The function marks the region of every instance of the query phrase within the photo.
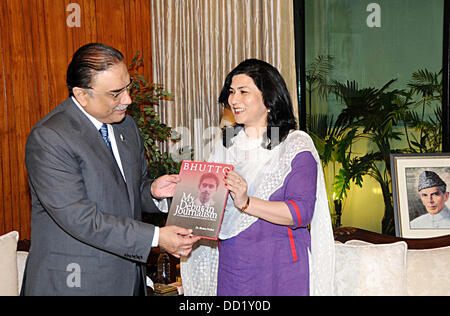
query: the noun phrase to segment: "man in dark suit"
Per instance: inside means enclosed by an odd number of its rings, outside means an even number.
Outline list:
[[[115,49],[106,45],[93,43],[83,46],[75,53],[67,71],[67,84],[70,97],[35,125],[26,144],[26,162],[32,199],[31,232],[31,246],[27,263],[22,290],[22,295],[145,295],[145,264],[152,247],[159,246],[177,257],[188,255],[198,238],[191,235],[191,230],[173,226],[159,228],[141,221],[141,212],[158,212],[157,201],[173,195],[175,186],[179,179],[177,175],[166,175],[154,180],[148,178],[144,149],[138,129],[133,119],[125,113],[128,105],[132,102],[128,91],[131,85],[131,79],[121,53]]]

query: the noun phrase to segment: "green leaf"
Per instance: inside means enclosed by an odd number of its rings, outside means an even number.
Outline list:
[[[145,76],[138,73],[138,69],[144,66],[144,61],[138,50],[129,66],[130,72],[133,78],[133,84],[130,93],[133,101],[128,108],[127,113],[135,120],[144,143],[148,168],[149,177],[156,178],[164,174],[169,174],[178,173],[181,164],[174,161],[168,153],[162,153],[161,147],[166,141],[175,142],[178,140],[169,138],[172,132],[172,128],[163,123],[161,123],[157,112],[154,106],[161,106],[160,101],[164,100],[169,101],[173,100],[173,95],[164,89],[163,85],[154,83],[149,83]]]

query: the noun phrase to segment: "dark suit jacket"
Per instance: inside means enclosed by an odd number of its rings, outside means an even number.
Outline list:
[[[138,129],[133,119],[128,116],[120,123],[113,124],[114,132],[124,171],[126,183],[123,178],[113,156],[106,146],[101,136],[92,123],[69,98],[57,107],[33,128],[26,145],[26,163],[32,200],[31,230],[31,246],[25,272],[22,294],[27,295],[132,295],[138,282],[144,282],[145,263],[149,254],[154,233],[154,226],[140,221],[142,211],[158,212],[151,196],[150,187],[152,180],[147,178],[147,166],[144,154],[144,149]]]

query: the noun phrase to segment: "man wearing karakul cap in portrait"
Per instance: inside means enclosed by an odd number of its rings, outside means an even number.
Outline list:
[[[450,210],[445,204],[449,197],[449,192],[447,192],[446,184],[434,171],[423,171],[419,177],[418,190],[421,200],[427,211],[427,213],[416,218],[410,222],[410,227],[413,228],[431,229],[440,228],[450,228]]]

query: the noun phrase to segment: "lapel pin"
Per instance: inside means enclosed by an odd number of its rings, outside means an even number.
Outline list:
[[[123,143],[125,140],[124,136],[121,134],[120,133],[120,138]]]

